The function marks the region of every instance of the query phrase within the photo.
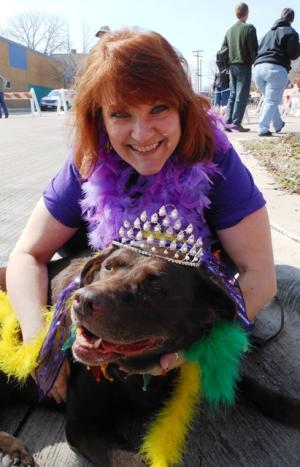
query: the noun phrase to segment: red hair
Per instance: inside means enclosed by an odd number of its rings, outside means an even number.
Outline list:
[[[124,29],[117,32],[106,34],[90,53],[77,79],[76,88],[76,95],[73,108],[75,121],[75,151],[74,160],[75,164],[82,174],[86,175],[94,164],[98,156],[101,131],[105,131],[102,118],[102,104],[133,105],[163,101],[177,109],[180,115],[181,129],[181,136],[177,150],[186,161],[191,163],[196,161],[212,159],[215,147],[212,127],[206,114],[210,106],[207,99],[196,94],[193,90],[188,76],[186,60],[159,34],[154,32],[140,32],[132,30]]]

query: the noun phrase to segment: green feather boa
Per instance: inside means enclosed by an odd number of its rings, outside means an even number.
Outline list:
[[[198,364],[201,371],[202,379],[202,389],[204,398],[214,407],[222,402],[231,406],[234,402],[236,384],[239,379],[239,366],[242,353],[249,349],[249,344],[248,333],[238,324],[222,320],[216,323],[209,334],[194,344],[184,352],[184,356],[187,361],[194,362]]]

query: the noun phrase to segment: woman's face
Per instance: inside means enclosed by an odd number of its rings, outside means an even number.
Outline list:
[[[138,172],[143,175],[152,175],[159,172],[174,151],[178,144],[181,136],[180,120],[178,111],[167,104],[162,102],[157,102],[153,104],[144,104],[137,106],[128,106],[122,107],[110,105],[105,105],[102,107],[104,123],[111,145],[121,158],[133,167]]]

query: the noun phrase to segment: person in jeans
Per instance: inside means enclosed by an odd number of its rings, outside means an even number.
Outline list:
[[[220,58],[218,52],[216,58],[216,64],[219,70],[215,74],[213,86],[214,95],[213,102],[214,106],[223,107],[227,106],[230,91],[229,86],[229,71],[226,65]]]
[[[230,79],[230,94],[227,107],[226,123],[233,124],[236,130],[241,132],[250,131],[242,126],[242,122],[249,96],[251,81],[251,67],[256,57],[258,45],[255,26],[246,23],[249,13],[248,5],[244,3],[240,3],[235,7],[235,12],[238,20],[226,33],[222,47],[228,48],[228,59]]]
[[[271,122],[276,133],[280,132],[285,124],[282,119],[279,110],[283,95],[288,83],[288,73],[291,68],[291,60],[297,59],[300,55],[299,35],[291,26],[295,15],[293,10],[289,8],[285,8],[282,12],[281,16],[263,38],[260,44],[257,57],[254,64],[254,80],[264,99],[258,127],[258,136],[272,136],[270,129]]]
[[[8,111],[4,98],[4,93],[6,81],[4,77],[0,75],[0,118],[2,118],[2,113],[1,108],[2,108],[6,119],[7,117],[8,119]]]

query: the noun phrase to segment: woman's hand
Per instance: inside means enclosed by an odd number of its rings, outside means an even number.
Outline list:
[[[48,394],[48,396],[54,398],[57,403],[65,402],[66,401],[67,393],[68,382],[70,375],[70,365],[67,359],[66,359],[63,364],[53,385],[51,389]]]
[[[160,365],[149,369],[148,368],[146,372],[142,372],[149,374],[153,376],[160,376],[165,374],[169,371],[179,367],[180,366],[185,362],[185,360],[181,351],[176,352],[163,355],[160,360]]]

